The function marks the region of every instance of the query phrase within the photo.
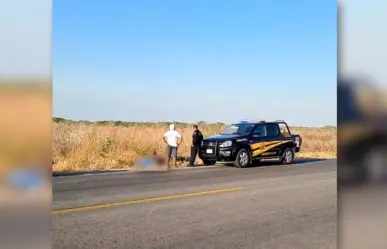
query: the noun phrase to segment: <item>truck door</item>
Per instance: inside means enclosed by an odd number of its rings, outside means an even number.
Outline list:
[[[281,154],[281,143],[283,140],[277,123],[268,123],[270,124],[266,124],[266,137],[265,139],[266,143],[265,142],[266,151],[261,155],[264,157],[271,157],[280,156]]]
[[[252,157],[259,157],[262,155],[261,154],[265,148],[266,136],[266,129],[265,124],[259,124],[254,127],[249,136],[249,141],[252,153]]]

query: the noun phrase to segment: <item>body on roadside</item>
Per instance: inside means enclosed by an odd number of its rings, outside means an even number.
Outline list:
[[[172,158],[172,160],[173,166],[176,167],[176,160],[178,152],[178,148],[182,142],[183,140],[181,134],[175,130],[175,126],[176,125],[172,124],[169,127],[169,131],[168,131],[163,135],[163,139],[167,146],[166,145],[167,163],[168,167],[170,166],[169,164]]]
[[[201,131],[199,130],[197,125],[193,125],[193,130],[192,141],[190,157],[189,166],[194,166],[194,163],[200,147],[203,140],[203,136]]]

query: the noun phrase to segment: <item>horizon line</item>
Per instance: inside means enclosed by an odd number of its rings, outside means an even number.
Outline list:
[[[58,119],[62,119],[63,121],[84,122],[96,123],[100,122],[111,123],[119,122],[128,123],[133,123],[146,124],[146,123],[150,124],[165,123],[186,124],[198,124],[202,123],[210,125],[219,124],[228,125],[232,124],[232,123],[228,123],[221,121],[212,122],[203,120],[199,121],[180,121],[176,120],[170,121],[169,120],[159,121],[153,120],[155,121],[138,121],[118,120],[80,120],[66,118],[57,116],[53,116],[52,119],[56,118]],[[294,127],[316,128],[333,127],[337,128],[337,125],[329,125],[329,124],[321,126],[317,126],[297,125],[291,125],[289,124],[285,121],[289,126]],[[269,120],[271,121],[267,121],[267,122],[276,121],[274,120]],[[233,123],[238,123],[238,121],[234,122]],[[266,120],[261,120],[264,121]]]

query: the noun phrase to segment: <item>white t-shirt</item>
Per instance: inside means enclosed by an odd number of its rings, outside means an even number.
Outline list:
[[[167,131],[164,135],[164,137],[166,137],[167,142],[170,146],[177,147],[177,144],[178,138],[181,138],[181,134],[175,130],[171,130],[173,131]]]

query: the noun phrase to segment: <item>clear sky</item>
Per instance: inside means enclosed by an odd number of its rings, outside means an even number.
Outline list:
[[[113,120],[146,121],[176,120],[181,121],[216,121],[233,122],[242,119],[284,119],[293,125],[317,126],[336,124],[336,90],[337,48],[336,1],[277,0],[271,1],[190,0],[186,1],[170,0],[161,1],[151,0],[138,1],[118,0],[109,1],[67,0],[53,2],[52,64],[53,70],[53,115],[79,120]]]

